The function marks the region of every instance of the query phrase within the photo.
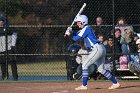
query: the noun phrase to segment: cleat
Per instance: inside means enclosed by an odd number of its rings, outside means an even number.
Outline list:
[[[87,90],[88,89],[87,86],[84,86],[82,85],[74,89],[77,90]]]
[[[120,87],[120,84],[118,83],[116,84],[114,84],[110,87],[107,89],[116,89]]]

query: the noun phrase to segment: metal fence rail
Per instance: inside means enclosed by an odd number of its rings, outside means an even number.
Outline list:
[[[111,33],[112,33],[114,37],[114,28],[117,23],[118,18],[123,17],[127,20],[127,24],[132,25],[135,32],[140,34],[140,1],[136,0],[76,0],[33,0],[0,0],[0,15],[4,16],[7,20],[8,24],[4,27],[7,29],[14,29],[17,33],[18,39],[17,37],[16,51],[15,53],[3,52],[0,55],[2,57],[6,58],[3,62],[8,62],[7,58],[12,56],[16,56],[17,63],[17,67],[19,78],[19,80],[67,80],[68,71],[67,66],[66,60],[69,55],[68,50],[69,45],[74,43],[70,38],[64,38],[65,31],[70,24],[82,5],[87,2],[87,6],[82,14],[86,14],[89,18],[89,24],[93,29],[103,27],[105,31],[106,36]],[[95,19],[99,16],[103,18],[104,24],[100,26],[96,26]],[[12,72],[9,64],[8,66],[9,78],[12,79]],[[116,53],[112,51],[112,55],[116,55]],[[114,66],[116,65],[114,60]],[[125,73],[124,71],[120,73]]]

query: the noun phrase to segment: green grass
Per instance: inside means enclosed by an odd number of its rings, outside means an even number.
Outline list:
[[[66,62],[62,62],[64,61],[60,62],[41,62],[35,63],[21,64],[17,64],[18,68],[18,75],[21,76],[61,76],[66,75]],[[9,70],[9,74],[11,74],[11,69],[10,65],[8,66]]]

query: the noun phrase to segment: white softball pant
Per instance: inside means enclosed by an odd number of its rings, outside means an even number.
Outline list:
[[[102,73],[103,73],[104,69],[104,66],[106,54],[106,48],[103,46],[105,45],[99,44],[98,43],[94,45],[91,52],[90,53],[87,58],[88,59],[83,60],[86,62],[83,62],[82,67],[83,69],[87,69],[90,65],[94,63],[95,64],[97,65],[98,69],[99,72]]]

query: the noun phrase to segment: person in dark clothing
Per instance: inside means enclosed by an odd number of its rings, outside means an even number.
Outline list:
[[[133,34],[135,35],[132,35],[131,39],[132,37],[132,41],[128,44],[129,46],[130,53],[136,53],[137,51],[137,46],[135,42],[139,39],[138,35],[137,34]]]
[[[114,46],[114,51],[116,55],[115,56],[116,61],[117,60],[121,54],[122,53],[120,40],[121,40],[121,30],[119,29],[115,29],[114,36],[115,34],[114,39],[114,44],[115,48]]]
[[[11,64],[12,74],[13,76],[13,80],[18,80],[17,67],[16,60],[16,56],[13,55],[7,55],[7,53],[8,52],[8,54],[12,54],[15,53],[16,45],[17,33],[13,31],[15,30],[12,28],[7,27],[5,30],[6,21],[4,17],[2,16],[0,16],[0,55],[1,53],[0,58],[1,69],[2,75],[2,79],[5,80],[9,78],[6,76],[6,58],[8,62],[8,64]],[[7,35],[7,42],[6,41],[6,33]],[[7,44],[7,45],[6,47],[6,42]],[[7,51],[5,50],[9,50]]]
[[[114,58],[112,57],[115,57],[111,54],[113,54],[114,47],[113,36],[109,36],[107,40],[107,45],[105,45],[107,54],[107,61],[105,62],[112,62]]]

